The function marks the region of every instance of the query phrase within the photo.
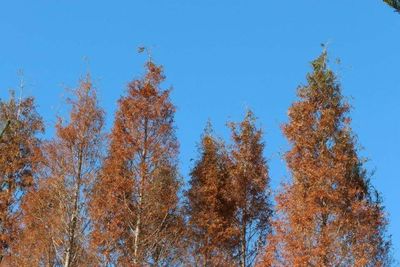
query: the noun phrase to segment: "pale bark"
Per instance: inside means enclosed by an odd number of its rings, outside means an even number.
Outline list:
[[[145,182],[147,174],[146,160],[147,156],[147,146],[148,132],[147,134],[148,128],[148,121],[146,117],[144,124],[144,133],[143,148],[141,162],[141,170],[140,185],[138,201],[138,212],[136,222],[134,238],[134,264],[138,264],[139,251],[140,235],[142,220],[143,197],[144,191]]]
[[[75,247],[76,237],[77,224],[79,213],[79,207],[80,193],[82,173],[83,153],[81,148],[78,157],[78,171],[75,183],[75,188],[73,200],[74,201],[71,219],[68,226],[68,244],[66,248],[64,263],[64,267],[70,267],[74,258],[76,255]]]

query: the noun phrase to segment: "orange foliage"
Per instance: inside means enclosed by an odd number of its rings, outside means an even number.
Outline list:
[[[243,121],[237,124],[233,123],[230,124],[232,132],[233,146],[231,152],[230,151],[232,162],[230,169],[230,174],[232,177],[232,184],[229,190],[235,201],[235,215],[233,220],[238,240],[235,246],[235,252],[238,256],[237,261],[241,267],[253,266],[257,256],[262,250],[265,243],[265,237],[270,229],[269,223],[272,213],[269,198],[270,194],[268,170],[266,162],[263,155],[264,148],[264,144],[262,140],[262,131],[256,128],[254,114],[250,111],[248,111]]]
[[[170,99],[170,90],[160,88],[164,79],[163,68],[149,60],[145,66],[145,76],[129,83],[126,95],[120,98],[108,144],[107,156],[103,158],[105,136],[103,135],[104,111],[99,107],[97,97],[89,76],[82,80],[72,99],[68,99],[71,109],[68,122],[58,119],[55,138],[43,143],[35,136],[44,131],[42,120],[36,112],[32,98],[22,99],[19,104],[12,93],[10,102],[0,102],[0,123],[6,127],[0,130],[0,266],[7,266],[222,266],[388,266],[390,243],[386,233],[387,223],[379,195],[369,182],[369,176],[358,153],[356,139],[350,127],[349,106],[343,99],[340,87],[333,72],[327,68],[327,54],[325,52],[312,63],[313,72],[307,75],[307,85],[298,88],[298,99],[289,109],[289,122],[283,126],[283,132],[292,147],[284,156],[292,178],[277,192],[274,216],[271,209],[268,166],[264,156],[263,132],[256,127],[256,120],[252,112],[248,111],[243,121],[230,124],[232,145],[227,147],[223,141],[215,137],[209,123],[201,138],[198,157],[190,173],[189,188],[182,195],[178,166],[179,144],[175,134],[175,108]]]
[[[75,92],[75,98],[68,100],[72,107],[69,122],[65,125],[61,118],[56,125],[56,138],[43,145],[43,163],[38,176],[38,180],[35,188],[29,191],[23,203],[22,207],[24,214],[22,222],[24,226],[14,256],[13,260],[19,266],[48,266],[61,265],[66,267],[86,265],[90,258],[87,243],[87,237],[89,221],[87,214],[87,198],[95,178],[99,162],[102,142],[102,132],[104,112],[98,106],[96,95],[88,75]]]
[[[15,98],[14,92],[11,92],[11,98],[8,103],[0,101],[0,122],[10,122],[0,139],[0,262],[6,257],[10,255],[10,248],[11,244],[18,236],[21,214],[19,207],[22,198],[33,183],[33,177],[38,165],[40,161],[40,141],[35,135],[43,132],[44,128],[41,117],[37,114],[33,98],[26,98],[19,101]]]
[[[146,73],[143,79],[133,81],[129,85],[127,95],[119,99],[119,107],[116,113],[114,125],[110,137],[110,148],[98,182],[95,186],[91,204],[91,215],[94,221],[93,244],[103,262],[126,266],[126,265],[169,264],[178,257],[178,253],[174,256],[172,252],[176,252],[176,245],[180,237],[178,234],[182,221],[178,213],[178,199],[177,195],[180,185],[177,172],[177,163],[178,143],[175,136],[174,119],[175,108],[169,100],[170,90],[160,90],[160,84],[164,79],[162,68],[149,61],[146,65]]]
[[[232,252],[236,234],[233,225],[233,218],[235,209],[233,196],[230,191],[231,178],[229,174],[229,169],[230,163],[229,156],[222,141],[215,139],[212,135],[211,123],[208,125],[202,138],[199,150],[200,156],[191,172],[190,188],[186,193],[187,199],[186,211],[189,218],[188,224],[189,230],[188,229],[189,238],[193,244],[194,261],[205,266],[211,266],[217,262],[217,266],[228,266],[233,263]]]
[[[284,133],[292,145],[291,150],[286,153],[285,158],[292,175],[293,181],[284,185],[276,199],[276,208],[277,216],[273,223],[273,233],[270,237],[263,265],[268,266],[386,266],[387,261],[388,243],[385,238],[385,230],[386,222],[378,194],[372,188],[357,152],[355,140],[351,131],[347,114],[350,106],[343,101],[340,88],[332,71],[327,68],[327,55],[325,51],[319,58],[312,62],[313,72],[307,76],[308,85],[299,88],[298,93],[300,100],[292,105],[289,110],[289,121],[283,128]]]

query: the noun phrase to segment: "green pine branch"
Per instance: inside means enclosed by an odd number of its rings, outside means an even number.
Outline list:
[[[399,12],[400,14],[400,0],[385,0],[383,1],[392,7],[397,11],[395,12]]]

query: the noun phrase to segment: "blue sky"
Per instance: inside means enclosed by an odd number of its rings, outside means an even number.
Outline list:
[[[177,108],[176,120],[178,137],[181,143],[181,168],[183,177],[187,177],[191,158],[196,158],[196,144],[208,118],[212,120],[215,130],[221,137],[228,138],[229,133],[225,126],[226,121],[241,119],[246,108],[253,108],[265,132],[266,156],[269,160],[273,187],[288,175],[280,155],[288,148],[279,126],[287,120],[286,110],[295,99],[297,86],[305,83],[305,75],[310,70],[309,62],[321,52],[321,43],[328,43],[332,68],[336,70],[342,84],[344,95],[348,96],[353,106],[353,127],[363,148],[362,155],[369,158],[368,169],[376,171],[372,183],[381,191],[390,219],[389,233],[393,235],[394,255],[400,261],[400,202],[399,191],[400,111],[400,15],[395,13],[380,0],[323,0],[283,1],[208,0],[82,1],[0,1],[0,97],[7,98],[7,89],[18,86],[18,70],[23,69],[26,82],[25,95],[32,95],[36,97],[40,112],[46,121],[48,137],[52,136],[55,114],[62,114],[65,109],[62,100],[66,87],[74,87],[81,76],[90,70],[97,86],[102,105],[107,111],[107,128],[111,127],[117,99],[125,92],[126,84],[143,73],[144,55],[136,54],[136,48],[143,44],[150,47],[156,62],[164,65],[167,77],[166,85],[173,86],[172,98]],[[342,61],[339,65],[335,63],[338,57]]]

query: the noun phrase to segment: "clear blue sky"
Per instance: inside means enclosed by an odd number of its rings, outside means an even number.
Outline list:
[[[328,43],[332,66],[337,71],[343,85],[343,93],[351,98],[353,106],[353,126],[364,149],[361,154],[371,159],[367,167],[376,172],[372,183],[382,192],[391,223],[389,230],[393,237],[395,256],[400,261],[400,180],[399,174],[400,160],[398,154],[400,150],[400,14],[396,14],[380,0],[324,0],[282,1],[209,0],[77,1],[24,1],[14,0],[0,2],[0,97],[5,98],[9,88],[18,86],[18,69],[23,69],[27,85],[25,93],[36,97],[40,112],[47,122],[47,136],[53,135],[54,116],[64,110],[62,99],[66,87],[73,87],[86,70],[90,69],[99,91],[102,106],[107,110],[107,129],[111,126],[117,98],[124,93],[127,82],[141,74],[145,56],[136,54],[136,48],[143,43],[151,47],[156,61],[164,65],[168,79],[166,84],[174,87],[172,98],[178,109],[176,114],[177,132],[181,145],[181,172],[186,178],[190,165],[190,158],[196,157],[196,144],[208,118],[212,120],[216,132],[225,138],[229,136],[224,123],[228,120],[240,120],[247,106],[253,109],[266,133],[267,153],[274,188],[287,174],[280,155],[288,148],[279,126],[285,122],[287,109],[294,99],[297,86],[305,82],[305,75],[310,70],[309,62],[321,52],[321,43]],[[341,65],[334,64],[336,57],[341,59]],[[84,57],[89,58],[89,64],[85,63]]]

